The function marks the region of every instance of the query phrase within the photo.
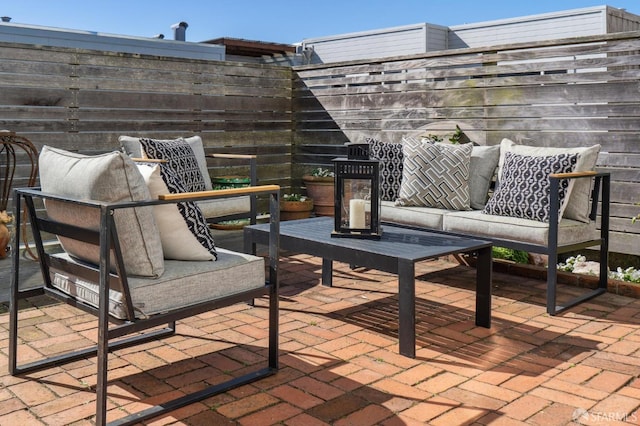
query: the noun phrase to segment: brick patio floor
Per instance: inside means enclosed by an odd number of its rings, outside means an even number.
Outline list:
[[[640,424],[640,300],[606,294],[556,317],[546,315],[544,305],[544,282],[500,273],[494,273],[493,321],[491,330],[474,326],[474,269],[444,260],[430,261],[417,264],[417,358],[412,360],[397,354],[397,279],[393,275],[336,264],[333,288],[319,286],[321,260],[310,256],[294,255],[281,259],[280,371],[274,376],[181,409],[148,422],[154,425],[403,425],[495,425]],[[259,299],[254,307],[242,304],[180,322],[176,336],[111,354],[109,418],[114,419],[142,407],[238,373],[248,365],[264,361],[266,342],[266,302]],[[90,425],[94,410],[95,358],[83,360],[22,377],[13,377],[7,374],[8,315],[3,305],[0,317],[0,425]],[[21,357],[31,358],[89,344],[95,340],[95,319],[70,307],[36,297],[21,313],[25,321],[19,335],[29,344],[21,346]],[[580,290],[562,285],[561,297]]]

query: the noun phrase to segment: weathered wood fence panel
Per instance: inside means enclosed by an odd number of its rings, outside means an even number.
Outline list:
[[[290,183],[292,126],[291,97],[292,70],[287,67],[185,59],[4,43],[0,43],[0,129],[8,129],[28,138],[40,149],[45,144],[88,154],[119,149],[118,135],[144,136],[167,139],[182,136],[201,135],[208,153],[228,152],[258,155],[258,175],[261,183],[276,183],[288,187]],[[210,175],[249,175],[248,165],[221,160],[211,160]]]
[[[640,255],[640,224],[632,225],[630,218],[640,212],[640,207],[634,204],[640,201],[640,32],[534,43],[442,51],[404,57],[295,67],[294,96],[295,125],[294,162],[300,171],[322,164],[328,164],[344,142],[362,142],[367,136],[389,141],[400,141],[405,134],[413,134],[424,125],[453,120],[462,123],[463,130],[477,130],[475,143],[495,145],[505,138],[532,145],[573,147],[601,144],[602,150],[598,160],[598,168],[612,173],[612,251]]]
[[[316,166],[330,164],[332,159],[345,151],[342,143],[372,137],[395,142],[424,125],[456,120],[467,130],[474,129],[475,142],[494,145],[506,136],[519,142],[547,146],[580,146],[598,143],[603,147],[597,166],[612,173],[612,251],[640,255],[640,226],[629,223],[640,208],[633,203],[640,201],[640,32],[535,43],[452,50],[379,60],[293,67],[184,59],[5,43],[0,43],[0,128],[12,130],[32,140],[39,149],[45,144],[88,153],[118,149],[117,137],[123,134],[164,138],[201,134],[208,152],[258,153],[260,182],[280,184],[287,190],[301,186],[301,174]],[[211,175],[247,174],[247,167],[234,167],[224,161],[211,162]]]

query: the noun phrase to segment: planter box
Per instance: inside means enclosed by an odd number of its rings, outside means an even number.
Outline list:
[[[547,280],[547,271],[546,267],[528,264],[516,263],[512,261],[501,259],[493,259],[493,270],[497,272],[537,279],[543,280]],[[558,283],[569,285],[582,288],[597,288],[598,284],[598,277],[594,275],[580,274],[562,271],[558,271],[557,280]],[[607,284],[607,292],[610,293],[640,299],[640,284],[613,279],[608,279]],[[475,266],[475,258],[471,257],[451,256],[452,260],[469,266]]]

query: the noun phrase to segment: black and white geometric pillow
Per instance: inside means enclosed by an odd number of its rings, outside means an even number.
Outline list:
[[[181,202],[176,205],[188,228],[200,244],[217,259],[217,254],[214,239],[210,232],[209,227],[203,214],[199,206],[193,202]],[[176,172],[166,163],[160,163],[160,174],[170,193],[182,193],[186,192],[185,186]]]
[[[550,156],[527,156],[506,152],[499,186],[493,195],[489,200],[482,213],[494,215],[507,216],[534,220],[544,222],[549,222],[550,181],[548,175],[556,173],[568,173],[573,171],[578,159],[578,154],[561,154]],[[568,199],[571,188],[571,184],[568,179],[562,179],[559,183],[559,199],[560,203],[559,218],[561,218]]]
[[[182,137],[174,140],[159,140],[144,138],[140,138],[140,143],[144,152],[146,153],[147,158],[154,159],[166,160],[168,165],[172,168],[182,181],[186,192],[204,191],[206,189],[203,177],[193,150],[189,144]]]
[[[380,196],[381,200],[390,201],[394,201],[398,198],[402,179],[403,158],[402,147],[402,143],[387,143],[371,138],[367,138],[366,141],[370,147],[370,159],[380,161]]]
[[[472,144],[453,144],[424,142],[408,137],[403,139],[403,169],[401,186],[398,200],[396,200],[396,205],[403,206],[422,206],[455,210],[470,210],[469,180],[470,160],[472,149]]]

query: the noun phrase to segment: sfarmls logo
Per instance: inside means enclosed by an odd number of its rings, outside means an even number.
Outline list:
[[[614,422],[631,422],[635,423],[639,419],[637,412],[628,413],[620,412],[608,412],[588,411],[579,407],[573,413],[572,420],[580,424],[584,424]]]

